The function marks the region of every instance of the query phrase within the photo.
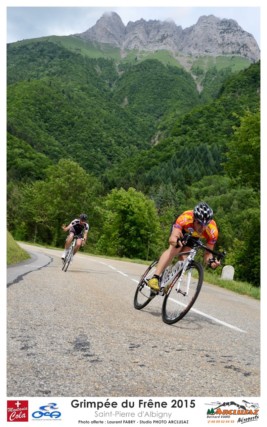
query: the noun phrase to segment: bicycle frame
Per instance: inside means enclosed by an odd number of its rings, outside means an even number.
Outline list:
[[[178,288],[181,281],[182,279],[186,270],[187,270],[189,264],[193,261],[195,257],[197,252],[197,248],[192,248],[190,251],[182,252],[178,254],[178,261],[172,266],[168,266],[164,271],[161,280],[161,287],[166,287],[171,282],[175,275],[181,271],[181,273],[178,282]],[[184,260],[180,260],[179,257],[184,255],[188,255],[186,259]]]
[[[172,267],[170,266],[166,267],[162,275],[161,282],[161,287],[166,287],[170,283],[174,276],[182,270],[179,278],[177,282],[177,291],[179,292],[181,282],[187,269],[190,264],[194,259],[199,249],[206,250],[216,256],[218,260],[224,257],[227,254],[224,252],[217,252],[212,250],[206,246],[198,239],[191,238],[191,235],[186,236],[186,237],[186,242],[190,241],[193,246],[190,250],[184,252],[180,252],[177,256],[178,260]],[[189,273],[187,281],[187,289],[186,293],[188,293],[189,285],[190,281],[191,273]],[[179,258],[182,256],[187,256],[185,260],[180,260]]]

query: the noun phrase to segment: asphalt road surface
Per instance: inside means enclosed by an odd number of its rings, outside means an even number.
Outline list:
[[[181,321],[173,325],[166,325],[161,318],[162,297],[157,297],[145,308],[139,311],[134,309],[133,300],[137,282],[147,266],[77,253],[67,273],[61,270],[61,251],[20,244],[33,255],[31,261],[8,268],[7,309],[7,396],[56,396],[60,397],[75,396],[186,396],[202,397],[236,396],[249,397],[260,396],[260,302],[211,285],[204,284],[199,297],[192,309]]]

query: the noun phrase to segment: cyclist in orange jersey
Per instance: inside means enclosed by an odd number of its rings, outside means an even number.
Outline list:
[[[192,238],[202,238],[206,240],[206,246],[213,250],[218,237],[218,229],[216,223],[213,219],[213,211],[208,204],[204,202],[200,202],[194,209],[183,212],[180,216],[178,216],[172,227],[172,230],[169,239],[169,248],[163,252],[160,258],[153,277],[148,282],[148,286],[153,290],[160,291],[159,278],[163,271],[171,262],[174,257],[178,256],[179,252],[190,250],[190,247],[186,246],[184,248],[182,241],[185,233],[191,233]],[[213,255],[207,251],[204,252],[204,263],[213,269],[217,268],[220,262],[213,259]]]

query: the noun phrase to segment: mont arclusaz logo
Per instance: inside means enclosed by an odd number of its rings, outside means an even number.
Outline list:
[[[243,399],[240,404],[233,400],[226,402],[221,402],[219,401],[206,404],[212,407],[207,410],[207,418],[216,420],[216,422],[224,422],[228,419],[235,420],[236,422],[241,424],[259,420],[259,403],[249,402]]]

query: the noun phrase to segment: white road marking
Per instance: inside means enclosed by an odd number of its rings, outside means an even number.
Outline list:
[[[212,316],[206,314],[196,309],[192,308],[191,307],[190,311],[193,311],[197,313],[198,314],[202,315],[202,316],[207,318],[216,322],[239,332],[246,333],[248,332],[237,327],[225,322],[218,319]]]
[[[118,270],[117,271],[118,273],[126,277],[128,277],[128,275],[123,272],[122,272]]]
[[[220,320],[214,317],[200,311],[196,309],[192,308],[189,310],[192,311],[215,322],[234,330],[235,330],[242,333],[247,333],[247,332],[241,329],[226,322]],[[107,266],[113,270],[126,277],[130,277],[128,275],[118,270],[114,267],[110,265],[103,262],[99,262],[102,264]],[[135,279],[132,279],[130,280],[136,283],[139,283],[139,281]]]
[[[247,332],[241,329],[226,322],[220,320],[212,316],[208,315],[207,314],[200,311],[194,308],[191,308],[190,311],[192,311],[215,322],[223,325],[224,326],[228,327],[235,330],[239,332],[246,333],[248,333]],[[174,302],[185,307],[185,305],[180,303],[173,299],[170,299]]]

